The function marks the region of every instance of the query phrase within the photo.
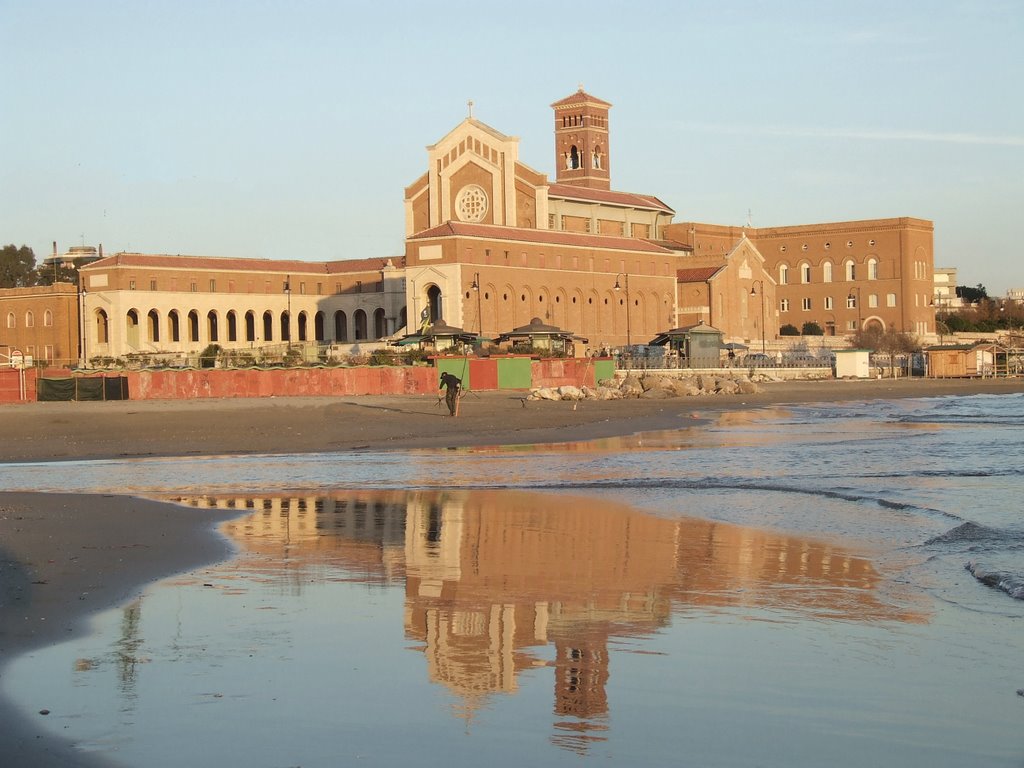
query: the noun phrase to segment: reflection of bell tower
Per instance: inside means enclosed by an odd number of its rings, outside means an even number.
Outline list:
[[[588,742],[605,739],[595,733],[605,731],[607,726],[603,721],[608,711],[606,685],[609,677],[608,654],[605,638],[590,639],[576,638],[571,640],[556,639],[555,682],[555,700],[554,711],[557,717],[569,718],[555,723],[556,733],[553,740],[561,746],[580,752],[585,751]]]
[[[556,182],[605,190],[610,190],[608,114],[612,104],[585,93],[581,87],[576,93],[551,105],[554,110],[555,128]]]

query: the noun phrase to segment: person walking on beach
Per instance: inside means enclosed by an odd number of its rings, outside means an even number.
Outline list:
[[[457,415],[459,395],[461,387],[461,379],[448,372],[443,372],[440,378],[440,382],[439,389],[446,388],[445,401],[451,416],[453,417]]]

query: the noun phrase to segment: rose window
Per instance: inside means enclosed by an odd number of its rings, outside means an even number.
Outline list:
[[[471,223],[477,223],[483,220],[488,210],[488,200],[485,191],[477,185],[469,185],[461,189],[456,199],[456,210],[460,220]]]

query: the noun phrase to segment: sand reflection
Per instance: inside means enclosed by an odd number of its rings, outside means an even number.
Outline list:
[[[449,689],[459,702],[457,715],[469,718],[493,694],[514,692],[521,672],[538,667],[553,667],[553,743],[582,752],[592,740],[601,740],[609,725],[609,650],[632,638],[652,634],[680,615],[742,610],[752,618],[769,620],[922,621],[923,616],[883,589],[884,581],[868,559],[820,541],[697,519],[663,519],[619,503],[588,497],[520,492],[518,491],[338,491],[322,495],[207,496],[176,499],[190,505],[251,510],[223,527],[242,550],[240,568],[298,594],[310,580],[351,580],[404,587],[404,629],[425,657],[428,679]]]

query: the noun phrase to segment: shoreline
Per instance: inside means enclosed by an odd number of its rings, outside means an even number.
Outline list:
[[[716,413],[780,406],[984,394],[1024,394],[1024,380],[894,380],[766,383],[759,394],[642,400],[563,402],[523,402],[519,393],[487,392],[465,398],[458,419],[444,417],[433,396],[64,403],[42,403],[0,406],[6,440],[0,451],[0,461],[11,463],[223,454],[306,453],[352,450],[390,450],[572,442],[689,426]],[[213,509],[193,510],[168,503],[108,494],[60,494],[0,491],[0,684],[5,664],[13,657],[88,632],[90,616],[128,601],[154,581],[229,558],[232,548],[214,529],[235,514]],[[36,719],[0,697],[0,762],[42,768],[102,768],[107,762],[39,729]]]

